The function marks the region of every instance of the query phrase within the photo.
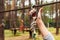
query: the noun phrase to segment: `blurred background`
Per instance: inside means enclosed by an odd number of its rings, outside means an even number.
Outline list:
[[[31,19],[29,18],[30,16],[28,16],[30,10],[32,9],[27,7],[30,7],[34,5],[43,5],[43,4],[49,4],[49,3],[60,2],[60,0],[4,0],[4,10],[5,12],[3,12],[4,13],[4,19],[2,21],[4,23],[4,36],[5,36],[5,40],[14,40],[15,39],[15,40],[32,40],[32,39],[28,39],[29,36],[29,33],[27,32],[29,29],[30,28]],[[44,23],[50,32],[51,31],[51,33],[53,34],[56,40],[59,40],[60,39],[60,36],[59,35],[60,35],[59,31],[60,32],[60,3],[51,4],[51,5],[43,6],[43,10],[42,10],[43,12],[42,12],[42,19]],[[36,38],[36,40],[42,40],[42,38],[39,38],[40,35],[38,35],[38,37]],[[15,29],[15,31],[18,31],[16,33],[17,36],[14,36],[15,34],[13,33]],[[40,7],[36,7],[37,10],[37,13]],[[23,39],[23,37],[26,37],[26,39]],[[24,9],[24,8],[28,8],[28,9]],[[38,34],[39,32],[36,33]],[[22,10],[21,8],[23,8]],[[23,27],[20,27],[23,26]],[[1,15],[2,16],[2,15]],[[37,28],[38,29],[38,28]],[[22,38],[21,38],[22,37]],[[20,39],[19,39],[20,38]],[[58,39],[59,38],[59,39]]]

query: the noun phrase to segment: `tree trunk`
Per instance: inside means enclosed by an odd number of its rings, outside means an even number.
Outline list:
[[[38,5],[39,5],[39,0],[35,0],[35,4]],[[37,12],[38,14],[39,9],[39,7],[37,7]],[[38,33],[40,36],[40,31],[38,29]],[[36,14],[36,15],[37,15],[37,14]]]
[[[24,29],[24,20],[25,22],[24,17],[25,10],[22,10],[22,14],[23,26]],[[24,8],[26,6],[24,4],[25,0],[21,0],[21,8]],[[23,28],[23,32],[24,34],[24,30]]]
[[[12,16],[10,20],[11,24],[12,28],[14,26],[12,24],[14,24],[15,21],[16,23],[16,18],[17,14],[16,11],[11,11],[11,16]],[[16,1],[14,0],[12,0],[11,9],[12,10],[17,9],[15,8],[16,6]],[[12,20],[11,21],[11,19],[12,19]],[[17,24],[15,24],[15,25],[16,25]]]
[[[4,28],[1,24],[2,24],[2,20],[4,17],[4,13],[0,13],[0,36],[0,40],[4,40]],[[4,10],[4,3],[3,5],[4,1],[5,0],[0,0],[0,12]]]

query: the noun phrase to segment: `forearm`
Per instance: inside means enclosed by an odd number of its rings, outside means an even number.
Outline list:
[[[39,30],[40,30],[43,37],[46,37],[44,36],[48,35],[49,32],[46,28],[42,20],[39,20],[39,22],[37,24],[39,28]]]
[[[38,20],[37,24],[39,28],[39,30],[40,30],[42,35],[44,39],[45,40],[54,40],[54,38],[52,34],[48,31],[43,22],[40,18],[40,21],[38,18],[37,22]]]

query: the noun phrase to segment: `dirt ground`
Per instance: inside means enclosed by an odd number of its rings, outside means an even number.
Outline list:
[[[5,40],[29,40],[29,36],[27,35],[24,36],[23,34],[22,36],[14,37],[7,38],[9,37],[5,38]]]

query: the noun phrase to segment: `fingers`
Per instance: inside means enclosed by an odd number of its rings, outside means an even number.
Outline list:
[[[42,9],[44,8],[40,8],[38,14],[38,16],[36,22],[38,25],[41,19],[42,20],[41,16],[42,12]]]
[[[43,8],[40,8],[38,14],[38,18],[42,19],[41,18],[41,16]]]
[[[43,9],[43,8],[44,7],[40,8],[40,12],[42,13]]]

